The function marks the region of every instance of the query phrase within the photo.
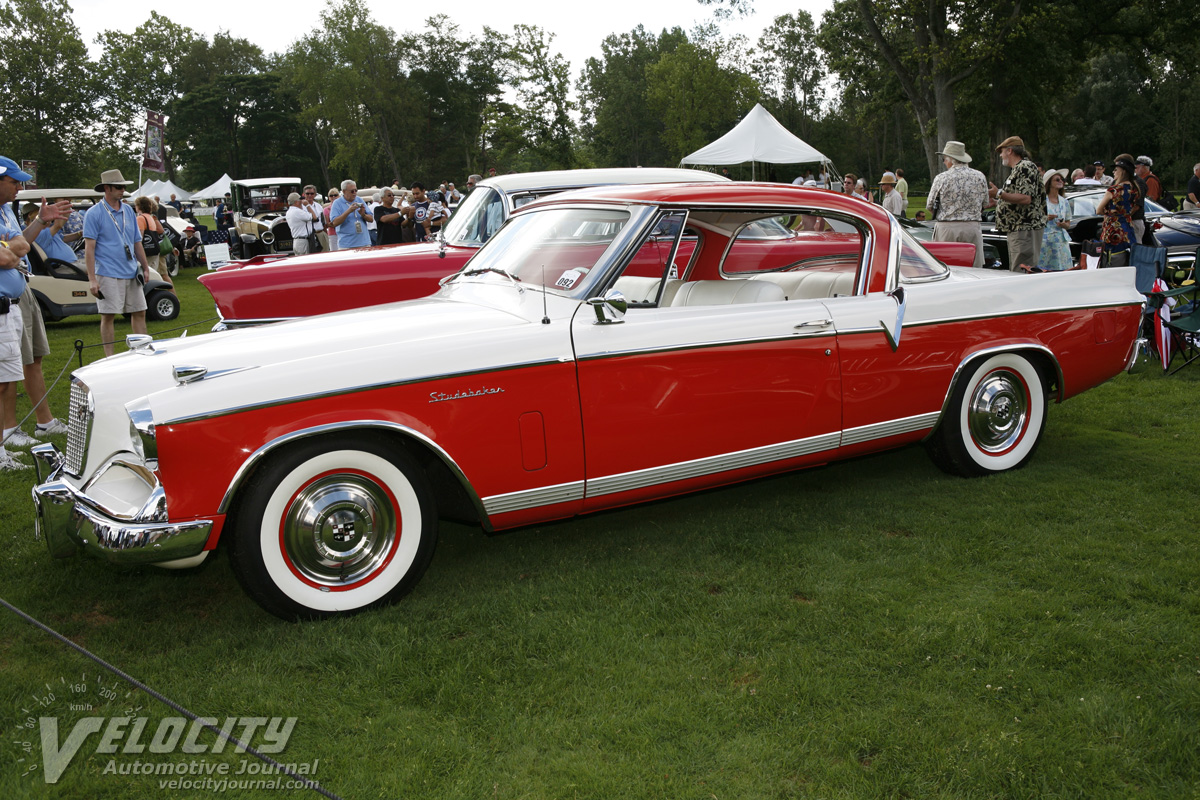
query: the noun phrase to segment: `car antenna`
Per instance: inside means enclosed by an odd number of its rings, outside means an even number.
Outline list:
[[[551,324],[548,316],[547,303],[547,288],[545,282],[545,268],[543,263],[542,268],[543,303],[543,307],[544,315],[541,322],[545,325]]]

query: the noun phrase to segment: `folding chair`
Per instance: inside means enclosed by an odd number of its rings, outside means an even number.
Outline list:
[[[1155,290],[1147,295],[1151,306],[1155,306],[1154,324],[1157,329],[1156,342],[1160,350],[1164,373],[1173,375],[1200,358],[1200,284],[1193,281],[1175,288],[1167,288],[1165,282],[1160,278],[1155,281]],[[1170,365],[1178,353],[1184,360],[1182,364],[1170,371]],[[1181,305],[1176,299],[1190,295],[1190,301]]]
[[[1169,342],[1160,335],[1162,331],[1161,322],[1170,319],[1170,307],[1174,302],[1169,303],[1155,294],[1169,289],[1162,277],[1167,261],[1167,249],[1163,247],[1151,247],[1135,244],[1131,253],[1131,264],[1135,269],[1135,288],[1147,298],[1139,332],[1146,354],[1161,359],[1165,371],[1168,364]]]

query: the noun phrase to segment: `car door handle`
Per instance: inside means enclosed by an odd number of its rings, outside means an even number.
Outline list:
[[[793,326],[797,330],[804,330],[817,329],[827,327],[833,324],[833,320],[828,318],[824,319],[820,319],[807,321]]]

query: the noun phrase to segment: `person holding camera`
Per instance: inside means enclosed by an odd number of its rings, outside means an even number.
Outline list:
[[[337,231],[338,245],[339,249],[371,246],[371,240],[366,223],[375,219],[363,200],[358,197],[356,183],[348,178],[341,184],[341,195],[334,201],[330,210],[330,223]]]

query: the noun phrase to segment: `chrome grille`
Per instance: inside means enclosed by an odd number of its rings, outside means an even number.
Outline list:
[[[66,452],[65,467],[66,472],[76,477],[80,477],[85,462],[90,431],[94,414],[90,392],[87,386],[77,379],[72,377],[70,390],[69,411],[69,425]]]

